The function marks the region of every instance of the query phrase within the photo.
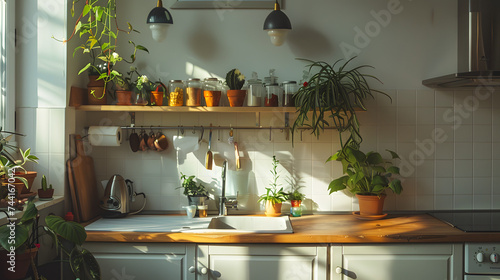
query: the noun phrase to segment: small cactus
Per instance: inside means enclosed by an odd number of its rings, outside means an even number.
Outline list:
[[[241,90],[245,82],[245,76],[237,69],[233,69],[227,73],[226,78],[226,83],[230,90]]]
[[[47,180],[45,175],[42,176],[41,186],[43,191],[46,191],[47,189],[51,189],[53,188],[51,183],[48,188],[47,185]]]

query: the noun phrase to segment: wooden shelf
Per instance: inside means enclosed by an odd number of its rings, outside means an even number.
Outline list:
[[[83,105],[75,108],[75,109],[81,111],[91,111],[114,112],[118,111],[121,112],[167,112],[178,113],[182,112],[203,113],[275,113],[296,113],[296,107],[206,107],[202,106],[196,107],[178,106],[180,107],[162,106],[130,106],[108,105]]]

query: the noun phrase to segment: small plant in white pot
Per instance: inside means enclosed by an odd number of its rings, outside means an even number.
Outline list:
[[[278,180],[279,176],[277,169],[279,162],[276,158],[276,156],[273,156],[273,162],[271,172],[272,176],[272,180],[270,186],[271,187],[266,188],[266,194],[261,195],[258,201],[259,202],[265,201],[265,216],[281,216],[281,211],[282,203],[286,201],[287,195],[283,190],[283,188],[279,188]]]

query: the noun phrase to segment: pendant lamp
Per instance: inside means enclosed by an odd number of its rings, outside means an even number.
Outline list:
[[[152,9],[148,16],[147,20],[147,24],[148,24],[152,33],[153,39],[157,42],[161,42],[165,40],[167,31],[169,26],[174,23],[171,15],[167,9],[162,6],[162,0],[158,0],[157,5],[154,9]]]
[[[267,31],[273,45],[278,46],[283,44],[289,31],[292,29],[290,21],[286,14],[280,10],[280,6],[277,0],[276,0],[275,4],[274,9],[267,17],[264,23],[263,29]]]

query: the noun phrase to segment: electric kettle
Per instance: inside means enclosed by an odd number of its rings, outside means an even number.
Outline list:
[[[138,194],[134,192],[133,187],[133,182],[130,180],[125,180],[121,175],[115,174],[109,180],[104,191],[104,194],[100,201],[99,206],[104,210],[103,217],[109,218],[122,217],[126,216],[130,214],[136,214],[140,212],[144,207],[146,203],[146,197],[144,193],[138,193],[144,196],[144,202],[142,208],[138,211],[130,213],[130,206],[133,201],[135,201],[135,198]]]

